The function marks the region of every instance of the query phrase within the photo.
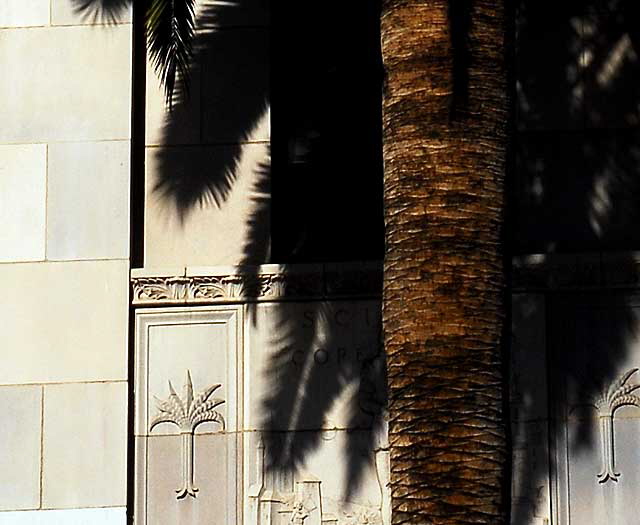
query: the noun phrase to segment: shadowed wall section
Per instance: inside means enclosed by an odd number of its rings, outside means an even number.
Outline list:
[[[243,248],[247,240],[246,224],[251,221],[255,202],[253,193],[259,178],[264,178],[264,165],[269,162],[270,123],[269,118],[269,14],[267,1],[252,0],[237,3],[199,2],[197,10],[190,94],[177,93],[172,111],[166,108],[159,83],[152,69],[147,72],[146,138],[145,267],[192,265],[238,264],[243,256]],[[263,234],[255,251],[263,257],[268,253],[270,238]],[[250,262],[264,262],[256,257],[250,257]]]

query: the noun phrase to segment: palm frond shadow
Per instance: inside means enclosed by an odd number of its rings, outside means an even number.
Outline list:
[[[188,157],[182,157],[179,167],[174,160],[173,147],[163,148],[159,153],[158,179],[153,190],[176,207],[179,218],[184,221],[193,207],[207,205],[223,206],[237,178],[237,170],[243,143],[250,139],[269,104],[269,34],[265,27],[234,27],[242,13],[248,17],[261,18],[266,11],[265,0],[244,0],[237,3],[205,3],[196,14],[196,32],[193,44],[194,54],[191,68],[192,86],[188,97],[180,86],[174,94],[172,112],[167,112],[163,132],[163,144],[179,147],[194,143],[210,149],[205,166],[195,159],[190,162]]]
[[[246,223],[246,235],[241,266],[253,266],[270,262],[271,189],[271,157],[269,153],[266,159],[257,166],[253,187],[251,192],[252,212]],[[250,306],[252,312],[255,308],[254,302]]]
[[[640,248],[640,237],[635,226],[640,208],[640,177],[636,174],[640,152],[640,133],[625,126],[638,117],[638,94],[628,88],[636,84],[640,65],[637,59],[620,62],[605,85],[602,81],[603,66],[610,58],[613,46],[627,37],[638,58],[638,28],[624,21],[637,19],[638,7],[627,1],[593,2],[571,1],[557,7],[551,25],[548,16],[550,2],[520,0],[518,20],[518,120],[517,169],[518,207],[515,211],[512,246],[517,251],[564,252],[627,250],[616,258],[617,271],[635,267],[628,250]],[[630,366],[639,366],[630,351],[637,342],[640,317],[630,291],[606,289],[616,282],[609,282],[597,263],[594,269],[577,267],[570,275],[559,276],[577,290],[582,283],[604,282],[599,289],[547,293],[543,302],[520,303],[514,312],[516,334],[536,339],[525,327],[536,316],[543,316],[546,328],[547,392],[536,384],[526,384],[521,391],[513,391],[523,375],[536,366],[531,355],[513,369],[512,403],[512,420],[514,457],[518,456],[517,474],[512,494],[514,506],[511,522],[515,525],[528,525],[533,517],[529,514],[539,503],[539,488],[545,484],[550,472],[558,472],[552,454],[547,465],[534,452],[549,449],[540,414],[549,413],[549,443],[558,443],[565,428],[561,410],[570,410],[574,421],[567,454],[573,458],[599,454],[599,435],[595,434],[593,400]],[[589,65],[577,75],[579,59],[586,49],[593,55]],[[527,342],[515,339],[514,348]],[[606,93],[621,93],[614,98]]]
[[[559,471],[553,454],[545,455],[549,463],[538,454],[548,450],[548,443],[558,443],[565,431],[564,409],[573,417],[572,439],[566,444],[570,457],[578,458],[583,454],[599,454],[600,436],[594,433],[596,413],[592,405],[597,396],[621,375],[621,368],[629,359],[629,349],[638,336],[638,314],[633,312],[628,302],[629,296],[625,292],[600,293],[567,293],[551,296],[543,303],[523,298],[515,306],[520,323],[514,325],[515,334],[539,340],[538,335],[528,332],[527,324],[538,326],[534,320],[538,315],[547,319],[547,370],[542,372],[535,360],[542,358],[538,354],[522,355],[512,363],[514,381],[511,391],[512,408],[511,418],[513,450],[518,475],[513,490],[513,512],[511,524],[524,525],[531,523],[531,512],[542,503],[540,489],[547,483],[548,475]],[[536,369],[545,374],[548,382],[545,390],[541,384],[522,381],[522,377]],[[512,345],[518,354],[517,346],[531,349],[530,344],[516,336]],[[543,417],[548,412],[548,420]]]
[[[99,23],[107,25],[112,25],[122,21],[127,11],[131,9],[132,0],[70,0],[73,6],[75,13],[81,16],[85,22],[94,24]]]
[[[205,4],[197,14],[192,71],[193,82],[190,98],[177,88],[172,111],[167,113],[162,142],[183,149],[192,141],[198,144],[191,147],[211,147],[206,164],[186,154],[176,155],[171,147],[161,149],[157,183],[152,190],[174,205],[182,221],[198,205],[223,205],[235,183],[242,142],[248,140],[269,105],[269,56],[268,33],[263,27],[246,27],[246,20],[265,18],[269,3],[263,0],[245,0],[236,4]],[[363,454],[362,450],[372,450],[380,439],[383,422],[382,411],[386,401],[384,393],[384,361],[378,344],[364,350],[357,364],[347,361],[340,367],[328,371],[314,360],[314,341],[321,341],[328,352],[335,352],[329,359],[337,359],[337,334],[327,327],[336,307],[326,302],[309,302],[303,306],[315,321],[309,332],[301,332],[287,304],[274,305],[272,313],[277,320],[271,347],[280,349],[270,359],[265,371],[268,388],[262,401],[265,451],[269,470],[290,473],[303,466],[308,455],[321,445],[323,424],[334,403],[356,384],[360,390],[346,410],[348,415],[346,456],[348,477],[345,498],[356,490],[371,456]],[[270,157],[256,167],[252,192],[252,213],[246,225],[246,237],[241,264],[248,270],[270,260],[271,164]],[[253,322],[257,323],[257,303],[249,303],[248,310]],[[194,126],[193,113],[199,113],[201,120]],[[257,294],[257,290],[247,290],[248,297]],[[302,361],[311,366],[299,366]]]
[[[628,128],[576,138],[576,130],[585,124],[609,126],[607,119],[623,120],[629,127],[638,123],[638,63],[628,58],[607,80],[606,89],[599,87],[613,48],[626,35],[636,57],[640,56],[637,6],[626,0],[604,2],[626,11],[625,20],[612,22],[617,29],[600,28],[591,41],[593,56],[590,67],[574,76],[571,69],[577,62],[576,50],[589,37],[578,29],[575,37],[562,32],[577,17],[584,17],[587,2],[572,0],[561,5],[549,1],[523,0],[525,25],[520,27],[519,53],[529,71],[519,77],[519,121],[535,133],[522,133],[518,186],[525,192],[516,219],[518,233],[511,242],[515,249],[577,251],[597,245],[604,249],[627,247],[630,235],[636,249],[640,248],[637,225],[640,207],[640,178],[636,174],[640,152],[638,131]],[[175,94],[173,111],[167,114],[163,132],[158,179],[154,191],[176,206],[182,220],[198,205],[223,205],[234,185],[242,142],[248,140],[269,104],[269,34],[264,27],[246,25],[247,18],[263,17],[268,8],[268,0],[245,0],[235,3],[206,3],[197,14],[190,98],[182,90]],[[302,466],[310,453],[321,445],[321,430],[334,404],[353,387],[359,393],[350,398],[347,412],[349,477],[347,492],[355,490],[370,458],[362,455],[361,438],[372,451],[382,429],[386,383],[383,353],[379,349],[330,371],[318,363],[315,355],[319,343],[337,360],[339,336],[323,327],[333,317],[335,305],[322,301],[304,304],[314,322],[306,334],[285,302],[275,308],[276,328],[272,346],[277,349],[264,372],[268,388],[262,403],[267,457],[271,470],[291,471]],[[589,400],[618,376],[621,366],[628,361],[630,344],[636,340],[638,320],[622,291],[606,294],[606,311],[597,308],[599,294],[549,294],[547,304],[550,379],[554,385],[572,384],[578,399]],[[264,165],[258,168],[253,215],[249,223],[244,262],[253,264],[268,261],[264,228],[269,212],[270,167]],[[88,19],[112,23],[130,6],[130,0],[69,0]],[[515,494],[535,495],[535,489],[550,473],[530,455],[526,455]],[[571,453],[596,450],[598,443],[587,418],[580,420],[575,440],[569,444]],[[534,386],[518,394],[534,401],[518,415],[522,420],[534,422],[545,401]],[[532,451],[541,438],[532,425],[517,426],[512,440]],[[211,148],[205,164],[184,154],[178,162],[174,149]],[[529,525],[529,509],[519,505],[512,516],[514,525]],[[594,189],[605,184],[607,200],[595,205]],[[633,266],[632,258],[623,256],[617,264]],[[581,91],[589,96],[589,104],[574,94]],[[596,236],[594,224],[598,224],[604,233]],[[599,330],[579,333],[587,325]],[[620,92],[626,95],[621,100],[611,95]]]
[[[303,317],[294,314],[296,306],[283,305],[275,310],[276,323],[271,347],[279,349],[270,356],[263,373],[268,386],[262,401],[261,412],[264,416],[262,424],[267,466],[269,470],[290,474],[304,468],[308,456],[321,446],[325,438],[339,432],[344,433],[345,449],[341,451],[346,463],[346,478],[343,497],[346,502],[356,493],[364,473],[374,460],[374,452],[384,440],[384,409],[386,405],[386,383],[384,355],[379,344],[371,345],[371,338],[351,348],[345,347],[345,333],[340,334],[334,320],[340,305],[332,302],[319,301],[305,303]],[[327,418],[333,413],[345,420],[333,421]],[[305,329],[300,326],[300,320],[309,322]],[[343,407],[334,412],[336,405]]]

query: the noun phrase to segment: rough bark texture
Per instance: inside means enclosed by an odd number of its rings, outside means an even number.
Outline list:
[[[505,492],[507,453],[503,407],[501,342],[504,277],[501,244],[508,107],[505,62],[505,23],[504,0],[452,0],[454,9],[444,0],[383,0],[382,45],[386,77],[383,111],[384,136],[386,248],[383,311],[384,334],[388,365],[393,524],[505,524],[506,516]],[[464,28],[466,35],[455,34],[456,28]]]

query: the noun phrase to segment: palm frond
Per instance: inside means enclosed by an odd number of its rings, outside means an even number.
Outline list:
[[[196,0],[148,0],[148,5],[146,13],[146,24],[147,44],[152,64],[161,81],[165,94],[166,103],[171,109],[177,80],[181,80],[186,96],[189,89],[189,72],[193,51],[193,43],[195,16],[195,6]]]

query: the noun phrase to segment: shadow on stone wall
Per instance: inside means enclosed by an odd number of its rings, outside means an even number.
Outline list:
[[[272,143],[279,157],[273,169],[270,156],[255,167],[252,196],[253,213],[248,219],[241,266],[273,261],[280,263],[382,258],[382,244],[380,92],[370,88],[381,85],[377,2],[363,1],[343,6],[339,17],[320,6],[296,2],[280,3],[276,28],[270,27],[270,0],[239,0],[235,2],[202,2],[197,12],[191,87],[188,97],[178,85],[171,112],[166,111],[160,144],[156,186],[152,189],[174,208],[183,223],[192,209],[202,205],[223,206],[235,184],[242,147],[271,103],[271,69],[279,75],[274,90],[278,93],[279,115],[273,117],[280,134]],[[308,455],[320,446],[327,416],[337,399],[355,386],[358,390],[348,411],[345,455],[348,464],[345,502],[356,491],[383,433],[385,366],[380,337],[379,313],[368,337],[376,341],[329,373],[315,358],[317,349],[309,343],[319,340],[335,360],[340,349],[336,333],[327,328],[336,314],[332,302],[315,300],[304,304],[305,312],[313,321],[306,332],[299,331],[298,320],[285,305],[274,309],[275,334],[271,344],[278,349],[265,372],[267,387],[262,402],[265,452],[268,469],[290,474],[300,468]],[[87,16],[105,23],[116,19],[131,2],[114,0],[70,0]],[[190,148],[212,147],[207,156],[189,154]],[[274,257],[270,250],[270,237],[275,237],[280,252]],[[248,303],[251,320],[256,323],[257,303]],[[278,168],[277,189],[273,191],[272,171]],[[299,285],[295,278],[281,284],[288,289]],[[273,194],[280,214],[273,219]],[[277,36],[277,50],[270,46],[271,35]],[[298,15],[300,23],[289,25]]]
[[[213,202],[218,208],[226,201],[235,181],[243,143],[250,139],[250,134],[269,106],[269,59],[270,55],[269,34],[267,28],[256,24],[264,24],[268,11],[268,0],[243,0],[237,3],[227,2],[215,3],[205,2],[197,14],[193,61],[191,73],[194,84],[199,83],[199,87],[192,86],[192,97],[185,97],[181,91],[176,94],[173,109],[166,117],[162,143],[170,145],[183,145],[187,134],[196,135],[194,143],[200,145],[224,144],[208,156],[206,165],[182,161],[178,167],[173,161],[170,148],[160,153],[157,184],[153,190],[175,204],[178,212],[183,219],[194,206]],[[200,118],[193,120],[194,112],[199,112]]]
[[[113,24],[121,20],[123,16],[130,8],[132,0],[69,0],[73,5],[75,12],[81,16],[86,21],[92,23]]]
[[[335,317],[340,311],[339,303],[326,301],[304,303],[304,315],[309,324],[306,338],[300,329],[298,316],[291,315],[292,310],[284,306],[276,310],[275,333],[271,344],[279,350],[271,356],[265,371],[268,386],[262,406],[265,448],[268,467],[281,472],[292,473],[304,466],[306,457],[321,445],[324,433],[334,427],[346,431],[346,450],[342,453],[348,464],[344,501],[349,501],[360,485],[363,471],[373,461],[374,453],[385,442],[383,413],[386,402],[386,383],[384,355],[380,344],[379,319],[372,319],[373,334],[351,334],[353,339],[361,338],[361,342],[374,340],[377,344],[345,344],[345,335],[335,323]],[[346,396],[352,404],[339,416],[346,417],[346,421],[329,421],[328,417],[335,403]],[[356,386],[357,393],[350,392]]]
[[[630,293],[611,289],[626,283],[616,281],[613,276],[635,266],[629,255],[618,255],[610,273],[604,268],[601,255],[614,250],[631,250],[640,248],[640,231],[637,227],[640,199],[640,137],[638,133],[640,56],[637,2],[571,0],[560,4],[548,1],[520,0],[517,19],[517,118],[514,222],[511,226],[511,243],[514,253],[549,253],[553,262],[553,252],[590,252],[593,263],[571,263],[572,255],[565,255],[559,274],[549,266],[543,303],[531,301],[525,322],[539,314],[544,317],[549,402],[538,390],[541,385],[528,384],[520,391],[514,391],[519,376],[525,376],[535,363],[513,370],[512,396],[526,403],[512,410],[513,426],[513,444],[524,452],[520,457],[513,494],[527,498],[528,504],[514,507],[513,525],[529,525],[536,502],[536,489],[550,473],[534,456],[542,435],[535,431],[535,421],[548,410],[551,432],[549,444],[559,443],[565,424],[557,420],[559,405],[577,402],[592,404],[602,390],[621,377],[632,358],[630,348],[637,334],[638,321],[629,302]],[[590,409],[588,418],[579,419],[577,430],[568,444],[571,457],[587,451],[598,454],[600,437],[592,434],[594,410]],[[514,330],[522,333],[523,326],[515,325]],[[527,343],[515,340],[513,347]],[[551,464],[552,473],[560,466]],[[534,312],[543,305],[544,311]]]
[[[509,230],[510,247],[513,253],[628,250],[640,248],[640,209],[639,62],[640,53],[639,8],[634,0],[565,1],[520,0],[517,19],[517,121],[514,220]],[[220,206],[234,184],[240,147],[270,102],[269,67],[270,54],[267,31],[227,30],[220,26],[236,26],[253,13],[261,16],[269,9],[267,1],[244,0],[235,5],[228,3],[205,6],[198,18],[193,74],[199,83],[204,127],[197,131],[202,142],[223,140],[230,145],[205,168],[187,163],[178,170],[165,160],[156,190],[175,202],[183,215],[199,203],[212,200]],[[353,121],[377,122],[379,117],[350,112],[347,105],[340,108],[345,117],[333,123],[337,133],[335,139],[319,140],[313,122],[327,122],[312,106],[308,122],[303,116],[311,99],[303,92],[290,112],[300,114],[289,144],[273,144],[273,157],[290,160],[287,150],[292,144],[303,161],[317,156],[319,162],[297,173],[311,175],[304,191],[295,176],[270,182],[271,166],[260,166],[255,214],[249,223],[244,262],[260,262],[267,252],[255,253],[267,219],[274,225],[273,235],[283,235],[275,251],[277,262],[308,262],[321,252],[334,260],[350,250],[349,239],[357,246],[357,232],[367,230],[366,221],[354,220],[355,228],[345,225],[345,217],[333,215],[334,209],[326,204],[328,192],[339,194],[342,205],[374,198],[382,179],[359,167],[357,153],[343,171],[323,157],[337,142],[349,144]],[[586,294],[576,292],[548,293],[545,315],[551,393],[558,385],[573,384],[578,398],[590,401],[623,372],[620,367],[629,359],[629,346],[636,333],[636,320],[624,293],[604,292],[611,283],[599,279],[599,287]],[[363,361],[360,368],[346,367],[330,378],[313,367],[287,377],[288,385],[274,379],[265,402],[267,428],[278,430],[282,422],[301,410],[320,427],[331,404],[348,385],[363,378],[361,389],[370,384],[385,384],[382,354]],[[289,470],[302,463],[308,451],[318,446],[318,435],[300,433],[285,447],[276,439],[266,445],[271,468]],[[302,352],[302,361],[313,362],[312,349],[299,340],[284,308],[277,315],[280,352],[273,357],[272,369],[292,360],[291,352]],[[166,143],[181,144],[186,101],[178,94],[174,110],[168,117],[164,132]],[[596,326],[592,315],[583,306],[598,303],[605,296],[609,312],[604,334],[576,333],[576,326]],[[112,18],[125,5],[119,0],[72,0],[85,12]],[[380,425],[384,396],[375,392],[369,407],[369,423],[352,421],[354,426],[368,430],[372,445]],[[521,495],[548,476],[525,453],[522,468],[526,474],[514,492]],[[599,443],[585,421],[570,446],[574,451],[595,450]],[[525,428],[512,439],[526,450],[533,450],[539,437]],[[532,421],[549,407],[524,406],[517,417]],[[517,507],[511,521],[516,525],[529,525],[529,508]],[[356,486],[363,458],[350,455],[352,488]],[[312,318],[322,320],[331,315],[325,302],[312,305]],[[540,400],[535,384],[516,394],[524,399]],[[362,258],[378,258],[382,250],[357,247]],[[318,96],[341,85],[315,86],[313,96]],[[581,289],[580,267],[574,270],[575,289]],[[623,256],[617,261],[621,267],[634,266],[630,258]],[[275,184],[290,184],[294,190],[278,192]],[[364,408],[358,404],[352,411],[360,417]],[[342,239],[331,248],[332,237]],[[269,207],[270,188],[275,198]],[[281,168],[276,159],[273,171]],[[328,333],[327,346],[334,342]]]
[[[517,83],[517,153],[515,222],[512,241],[515,253],[565,252],[640,249],[640,231],[636,226],[639,217],[640,179],[637,166],[640,159],[639,109],[640,67],[640,29],[635,22],[640,14],[636,3],[624,1],[568,1],[556,5],[549,1],[522,0],[518,14]]]

